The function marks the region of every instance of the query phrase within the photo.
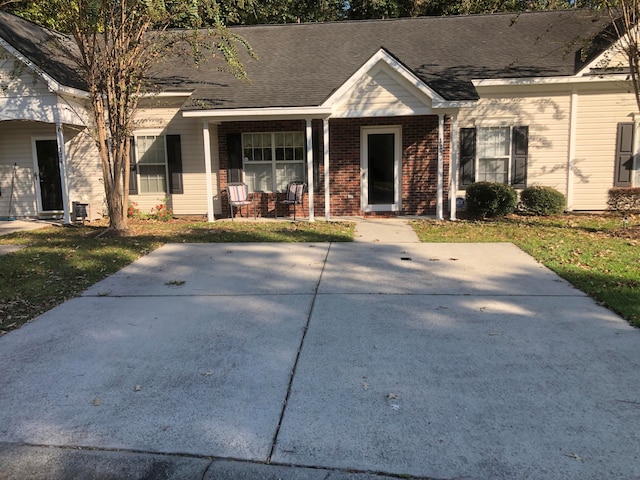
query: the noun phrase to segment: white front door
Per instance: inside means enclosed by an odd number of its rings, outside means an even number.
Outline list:
[[[402,132],[400,126],[393,126],[389,127],[367,127],[362,129],[361,136],[361,207],[363,212],[384,211],[401,211],[401,201],[402,172],[401,163],[401,136]]]

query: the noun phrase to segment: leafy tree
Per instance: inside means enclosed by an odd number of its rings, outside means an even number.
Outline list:
[[[621,39],[615,43],[615,51],[621,54],[624,59],[624,65],[605,65],[605,67],[622,67],[628,70],[630,79],[632,84],[638,110],[640,112],[640,34],[638,23],[640,20],[640,0],[604,0],[604,7],[612,21],[612,24],[615,35],[614,39]],[[613,59],[604,59],[608,64]]]
[[[53,0],[46,2],[35,0],[11,5],[35,21],[47,17],[46,23],[72,35],[78,48],[70,48],[66,53],[76,62],[87,85],[89,96],[88,106],[93,118],[93,125],[89,128],[97,147],[100,156],[111,231],[117,233],[127,230],[126,207],[128,203],[130,137],[134,118],[140,96],[153,88],[147,78],[150,69],[158,59],[187,41],[196,61],[204,60],[206,50],[213,50],[221,54],[233,74],[242,79],[247,75],[237,56],[239,46],[251,50],[240,37],[229,32],[222,21],[218,4],[211,0]],[[196,30],[170,33],[163,29],[170,24],[175,18],[184,26],[191,26]],[[206,22],[210,25],[205,35],[198,30]]]

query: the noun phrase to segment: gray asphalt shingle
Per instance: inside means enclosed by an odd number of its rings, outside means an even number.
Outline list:
[[[252,83],[242,83],[220,70],[224,65],[218,60],[205,61],[197,69],[188,55],[175,54],[166,58],[152,70],[152,80],[166,90],[194,90],[192,97],[185,105],[184,109],[319,106],[382,47],[447,100],[473,100],[479,98],[471,79],[543,77],[573,75],[583,64],[581,53],[608,22],[606,17],[598,17],[586,9],[529,13],[448,17],[425,17],[404,19],[232,27],[232,31],[247,40],[260,58],[256,61],[240,53]],[[62,84],[82,88],[83,84],[60,45],[70,43],[66,37],[0,12],[0,35]]]

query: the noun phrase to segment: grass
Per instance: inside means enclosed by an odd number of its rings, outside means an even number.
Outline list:
[[[608,308],[622,316],[632,325],[640,328],[640,216],[629,216],[627,224],[619,215],[564,215],[548,217],[511,216],[503,219],[484,221],[461,221],[455,222],[417,221],[412,224],[422,242],[512,242],[546,266]]]
[[[83,290],[149,252],[166,243],[239,242],[307,242],[352,241],[354,230],[353,223],[341,222],[218,222],[213,224],[197,221],[179,220],[164,222],[130,220],[130,236],[97,238],[105,226],[93,224],[75,227],[49,227],[39,230],[0,236],[0,245],[16,245],[25,247],[16,252],[0,256],[0,336],[16,328],[70,298],[77,296]]]

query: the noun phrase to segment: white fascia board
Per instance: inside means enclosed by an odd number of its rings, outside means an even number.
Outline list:
[[[88,92],[71,87],[65,86],[61,84],[12,46],[2,38],[0,36],[0,46],[1,46],[43,79],[52,93],[65,94],[80,98],[88,98],[89,96]]]
[[[477,79],[472,81],[473,85],[477,87],[504,86],[546,85],[573,84],[600,83],[611,82],[620,82],[628,74],[622,73],[620,74],[611,74],[583,76],[538,77],[520,78],[486,79]]]
[[[442,108],[451,107],[450,103],[429,87],[421,80],[397,60],[388,53],[385,49],[381,48],[366,62],[321,105],[324,107],[333,107],[339,105],[341,102],[362,79],[367,74],[380,62],[384,62],[409,82],[412,86],[431,99],[434,106],[438,105]]]
[[[332,112],[332,108],[320,107],[270,107],[266,108],[249,108],[229,109],[197,110],[183,111],[182,116],[188,118],[207,118],[220,121],[257,120],[273,120],[320,119],[329,117]]]

